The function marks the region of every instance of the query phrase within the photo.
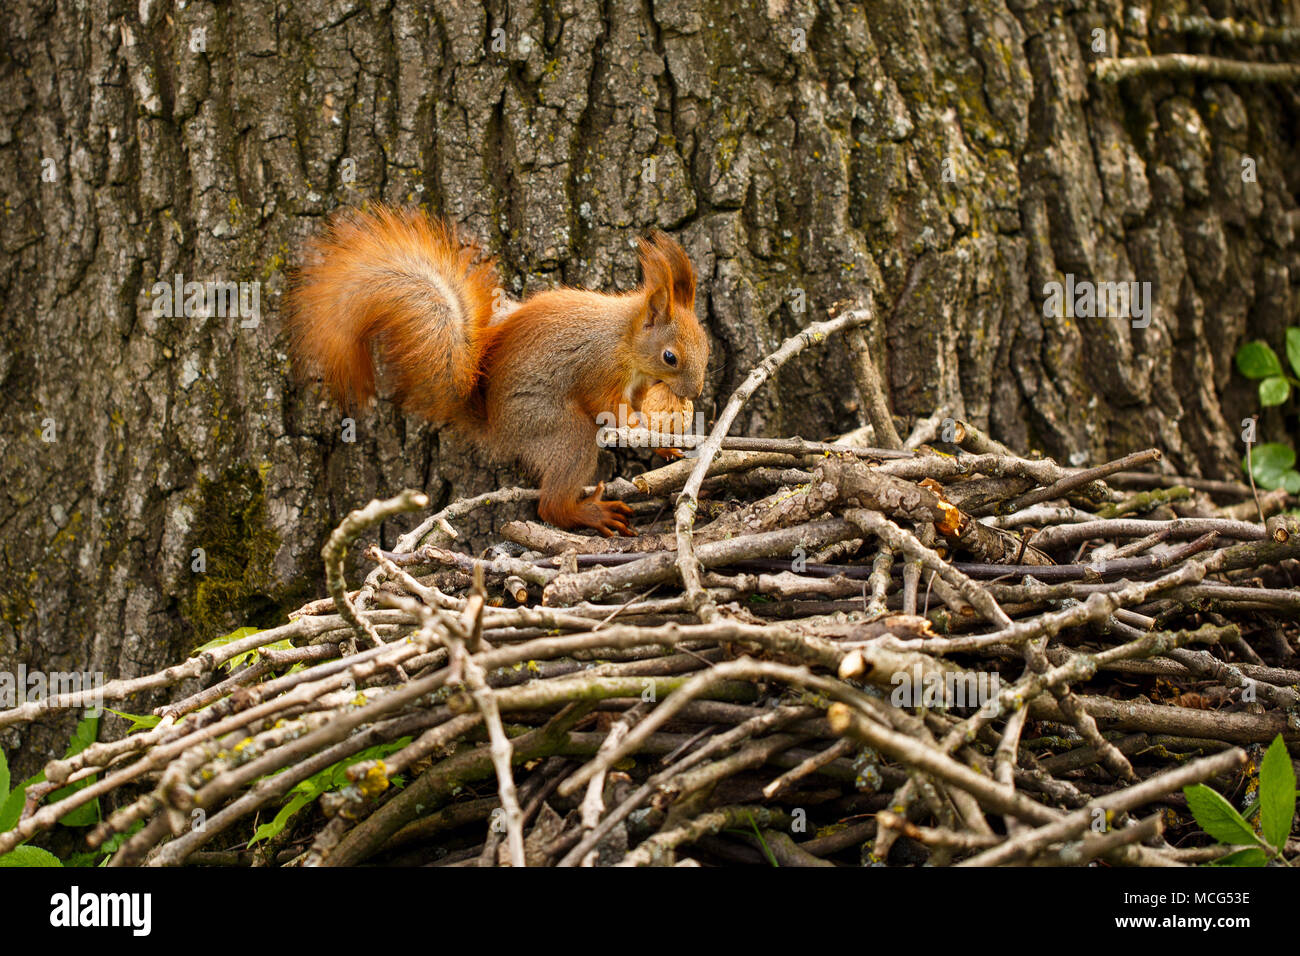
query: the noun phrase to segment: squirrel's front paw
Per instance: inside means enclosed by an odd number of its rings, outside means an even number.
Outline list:
[[[603,536],[610,537],[617,535],[636,536],[636,532],[628,526],[628,520],[633,513],[632,509],[623,502],[615,500],[603,500],[604,483],[600,482],[592,496],[580,502],[580,519],[584,525],[593,528]]]

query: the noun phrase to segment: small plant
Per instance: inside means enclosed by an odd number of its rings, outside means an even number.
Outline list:
[[[1256,485],[1267,490],[1283,488],[1290,494],[1300,494],[1300,473],[1296,469],[1296,452],[1287,445],[1276,442],[1262,443],[1242,460],[1242,469],[1252,476]]]
[[[1290,834],[1296,806],[1296,776],[1287,750],[1280,733],[1270,745],[1260,766],[1258,808],[1261,833],[1257,832],[1247,819],[1216,791],[1202,784],[1185,787],[1183,791],[1196,822],[1204,832],[1224,845],[1245,845],[1241,849],[1218,859],[1214,865],[1235,866],[1263,866],[1272,860],[1289,866],[1282,853]],[[1252,815],[1256,807],[1246,810]]]
[[[379,760],[405,747],[413,739],[409,736],[368,748],[338,762],[295,785],[289,792],[293,797],[282,806],[272,820],[258,826],[248,845],[250,847],[278,836],[286,827],[292,817],[305,807],[316,801],[323,794],[339,790],[349,785],[347,771],[353,764],[370,760]],[[390,781],[396,787],[404,786],[404,778],[397,776]]]
[[[0,750],[0,832],[14,828],[19,821],[26,801],[26,792],[29,787],[45,780],[43,771],[26,780],[10,791],[10,771],[4,754]],[[0,867],[53,867],[66,865],[56,857],[40,848],[23,844],[9,853],[0,855]],[[63,759],[73,756],[97,740],[99,717],[81,719],[73,733]],[[58,821],[60,825],[70,827],[84,827],[96,825],[101,819],[99,800],[97,798],[68,812]],[[97,779],[97,775],[92,775],[56,791],[47,798],[49,803],[55,803],[77,790],[90,785]],[[77,854],[67,861],[67,865],[88,866],[107,859],[108,848],[102,848],[94,853]]]
[[[1238,350],[1235,359],[1238,370],[1247,378],[1259,380],[1258,392],[1261,404],[1266,407],[1280,405],[1288,400],[1293,386],[1300,387],[1300,380],[1286,373],[1278,356],[1268,344],[1262,341],[1244,343]],[[1289,494],[1300,494],[1300,471],[1295,470],[1296,454],[1287,444],[1268,441],[1253,449],[1242,461],[1243,470],[1253,478],[1255,484],[1266,489],[1284,488]],[[1292,371],[1300,376],[1300,326],[1286,329],[1285,350]]]
[[[10,792],[10,773],[6,757],[0,750],[0,831],[10,829],[17,823],[24,805],[26,784],[21,785],[17,790]],[[0,856],[0,867],[61,867],[61,862],[54,855],[41,848],[25,845],[21,845],[12,851]]]
[[[1289,397],[1292,386],[1300,387],[1300,380],[1286,374],[1278,356],[1266,342],[1256,340],[1242,345],[1237,351],[1235,359],[1238,370],[1249,379],[1259,380],[1259,397],[1262,406],[1269,407],[1284,404]],[[1295,375],[1300,376],[1300,326],[1287,328],[1285,335],[1285,349],[1290,366]]]
[[[767,862],[772,867],[779,867],[780,865],[751,815],[746,814],[748,821],[752,830],[752,834]],[[741,828],[728,828],[727,832],[748,837],[751,831]]]
[[[208,651],[214,651],[238,640],[259,632],[259,628],[246,626],[237,629],[227,634],[216,637],[196,648],[192,653],[196,655]],[[232,657],[222,665],[231,673],[242,666],[248,664],[258,657],[258,649],[243,652]],[[266,645],[264,649],[286,650],[292,648],[291,641],[285,640]]]

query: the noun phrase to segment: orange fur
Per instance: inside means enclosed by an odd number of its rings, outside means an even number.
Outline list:
[[[289,323],[295,352],[305,363],[317,367],[337,401],[348,410],[366,406],[375,395],[375,371],[369,348],[371,340],[378,340],[384,365],[393,373],[398,401],[411,411],[437,421],[457,421],[482,377],[480,339],[491,318],[493,297],[498,284],[492,263],[472,264],[479,252],[471,245],[462,245],[451,227],[431,221],[419,211],[380,207],[373,211],[345,210],[332,218],[324,233],[311,241],[290,295]]]
[[[541,517],[562,527],[592,526],[604,534],[629,533],[627,506],[580,494],[595,472],[597,415],[618,413],[620,403],[635,412],[653,388],[655,410],[684,411],[701,392],[709,345],[694,315],[695,275],[685,251],[661,232],[640,244],[644,284],[634,292],[613,295],[567,288],[537,294],[493,322],[497,280],[493,263],[474,264],[479,250],[461,244],[452,228],[417,211],[380,207],[373,211],[341,211],[306,248],[306,259],[291,288],[288,322],[298,363],[320,369],[328,388],[346,409],[369,403],[376,391],[371,342],[378,343],[382,362],[393,376],[398,400],[407,410],[454,427],[497,457],[518,462],[541,480]]]

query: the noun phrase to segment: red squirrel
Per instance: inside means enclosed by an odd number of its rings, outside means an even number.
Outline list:
[[[340,406],[365,407],[377,394],[370,342],[378,341],[380,359],[393,378],[397,399],[404,409],[453,428],[494,458],[518,462],[540,482],[539,517],[560,528],[591,527],[605,536],[634,534],[628,523],[632,510],[622,502],[602,499],[603,482],[590,497],[580,495],[597,466],[597,416],[627,404],[631,421],[641,412],[679,415],[684,424],[703,386],[710,346],[694,313],[695,273],[682,246],[660,231],[639,243],[643,285],[623,295],[568,288],[539,292],[494,318],[499,285],[494,262],[481,260],[477,247],[460,241],[453,227],[413,209],[379,206],[370,210],[344,209],[333,215],[324,230],[307,244],[304,263],[291,284],[287,316],[298,367],[316,367]]]

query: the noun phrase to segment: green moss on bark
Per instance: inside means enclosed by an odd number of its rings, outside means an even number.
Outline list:
[[[182,614],[200,642],[206,641],[240,624],[266,625],[279,618],[281,604],[289,598],[277,585],[272,564],[281,542],[267,521],[264,472],[260,469],[242,464],[227,469],[218,478],[198,480],[198,502],[186,549],[204,549],[205,571],[193,575],[193,584],[181,604]]]

